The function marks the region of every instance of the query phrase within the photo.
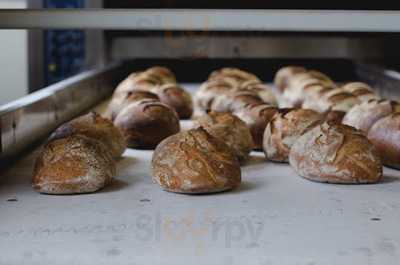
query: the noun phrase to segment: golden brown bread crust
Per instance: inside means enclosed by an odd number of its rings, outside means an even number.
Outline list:
[[[262,101],[262,102],[270,105],[277,106],[278,104],[277,99],[274,94],[271,87],[268,86],[258,81],[254,80],[244,81],[238,88],[238,91],[243,92],[247,92],[256,94]]]
[[[145,72],[151,75],[154,75],[161,79],[163,84],[172,83],[176,83],[176,79],[175,75],[169,68],[161,66],[154,66],[152,67],[147,69]]]
[[[272,118],[277,111],[276,107],[266,104],[261,104],[257,105],[250,105],[246,107],[240,109],[232,113],[237,116],[246,123],[247,127],[249,128],[252,135],[255,149],[262,149],[263,136],[265,128]]]
[[[325,121],[335,123],[342,123],[342,121],[344,117],[346,114],[346,112],[340,111],[327,111],[329,112],[325,113]]]
[[[211,103],[210,108],[211,111],[222,112],[232,112],[236,110],[240,109],[249,105],[264,104],[262,100],[256,93],[248,91],[239,91],[235,89],[230,90],[219,94],[214,97]]]
[[[289,84],[289,80],[296,74],[308,71],[304,67],[298,66],[286,66],[281,68],[280,68],[275,75],[274,79],[274,83],[280,92],[282,92],[286,89]]]
[[[255,75],[246,71],[237,68],[229,67],[225,67],[227,68],[222,68],[214,71],[209,75],[208,80],[214,80],[222,78],[227,78],[236,81],[238,85],[243,82],[251,80],[253,80],[261,82],[261,80]]]
[[[371,87],[367,84],[360,82],[351,82],[342,86],[343,90],[352,94],[357,97],[360,102],[366,102],[372,99],[377,99],[379,98],[375,93]]]
[[[153,180],[159,184],[162,189],[173,192],[182,193],[190,193],[194,194],[220,192],[234,188],[240,184],[241,180],[241,174],[239,162],[230,148],[221,141],[207,133],[203,128],[198,128],[176,134],[167,138],[159,144],[153,154],[152,161],[152,166]]]
[[[199,117],[196,121],[198,125],[202,127],[210,134],[216,138],[222,141],[229,146],[233,150],[239,161],[244,161],[248,159],[250,153],[253,148],[253,143],[252,136],[249,129],[244,122],[237,117],[232,114],[228,113],[218,112],[211,112],[206,115]]]
[[[147,91],[133,90],[132,91],[116,92],[113,95],[110,102],[107,107],[107,110],[104,116],[112,120],[114,120],[116,116],[121,110],[132,102],[138,101],[144,99],[152,99],[158,101],[160,100],[158,96],[155,94]]]
[[[37,159],[35,164],[32,183],[34,189],[41,193],[54,194],[63,194],[86,193],[94,192],[104,187],[109,183],[116,172],[115,163],[109,152],[103,143],[91,138],[78,134],[74,134],[59,138],[54,138],[45,145]]]
[[[267,159],[278,162],[288,162],[289,151],[291,147],[297,139],[300,136],[324,120],[324,116],[312,110],[302,109],[280,109],[268,124],[265,130],[263,140],[263,149]]]
[[[386,100],[377,100],[373,99],[355,106],[347,112],[343,119],[342,123],[348,125],[367,133],[373,124],[380,119],[394,112],[400,111],[400,105],[398,102]]]
[[[300,176],[313,181],[322,182],[344,184],[351,184],[374,183],[379,181],[382,177],[382,165],[377,151],[375,148],[361,132],[349,126],[338,124],[334,124],[326,122],[315,127],[298,138],[290,150],[289,159],[290,164]]]
[[[54,131],[52,135],[49,137],[49,141],[53,140],[67,137],[74,134],[78,134],[95,139],[103,143],[114,158],[120,157],[126,149],[126,143],[124,138],[120,130],[109,120],[102,117],[94,112],[90,112],[90,113],[83,115],[72,120],[62,125]]]
[[[381,157],[383,164],[399,169],[400,167],[400,113],[398,112],[389,115],[378,120],[370,129],[368,133],[368,139],[371,141],[378,151]]]
[[[341,88],[335,88],[323,94],[319,102],[317,111],[321,112],[332,111],[338,111],[345,112],[349,111],[352,107],[360,103],[360,101],[352,94],[345,91]]]
[[[193,104],[191,95],[186,91],[184,89],[173,83],[169,83],[163,85],[159,87],[154,88],[152,91],[157,94],[161,102],[169,106],[175,110],[181,119],[187,119],[191,117],[193,112]]]
[[[120,128],[126,140],[129,147],[150,149],[155,148],[157,144],[167,137],[174,134],[178,133],[180,129],[179,120],[178,116],[175,111],[163,103],[151,100],[140,100],[142,101],[137,101],[130,104],[121,111],[115,118],[114,123],[118,128]]]

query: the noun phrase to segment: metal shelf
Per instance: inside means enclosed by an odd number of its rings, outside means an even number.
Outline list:
[[[400,32],[400,11],[313,10],[254,10],[204,9],[200,10],[188,9],[83,9],[77,10],[61,9],[28,9],[24,10],[18,9],[2,9],[0,13],[0,29],[24,29],[47,28],[56,29],[65,28],[88,29],[119,29],[142,30],[189,30],[222,31],[277,31],[340,32]]]

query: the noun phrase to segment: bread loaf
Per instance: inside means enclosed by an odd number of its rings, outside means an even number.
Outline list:
[[[253,143],[252,136],[249,129],[244,122],[237,117],[229,113],[215,112],[211,112],[206,115],[200,116],[196,121],[197,124],[202,127],[210,134],[216,138],[222,141],[226,144],[233,150],[239,161],[244,161],[248,158],[249,154],[253,148]]]
[[[256,93],[248,91],[240,91],[233,89],[232,90],[216,95],[212,101],[210,108],[211,111],[222,112],[233,112],[237,110],[250,105],[259,104],[263,104],[262,100]]]
[[[74,134],[78,134],[86,136],[99,141],[103,143],[114,158],[120,157],[126,149],[126,143],[122,134],[120,130],[116,127],[115,127],[111,121],[102,117],[95,112],[91,112],[87,114],[74,119],[62,125],[57,129],[53,133],[50,137],[49,141],[56,139],[64,138]]]
[[[338,124],[326,123],[318,125],[298,138],[293,145],[290,151],[289,158],[290,164],[299,175],[305,178],[313,181],[333,183],[348,184],[374,183],[379,181],[382,177],[382,165],[378,154],[375,148],[361,132],[349,126]]]
[[[372,99],[377,99],[379,98],[374,92],[372,88],[368,85],[364,83],[360,82],[351,82],[346,84],[342,87],[345,91],[350,93],[357,97],[357,99],[361,102],[366,102]]]
[[[108,104],[105,116],[106,117],[113,121],[118,113],[125,107],[131,103],[137,101],[145,99],[152,99],[156,101],[159,101],[159,97],[155,94],[147,91],[133,90],[132,91],[122,92],[118,92],[114,93],[109,104]]]
[[[223,94],[228,91],[229,91],[233,88],[232,84],[224,80],[216,80],[204,82],[196,92],[194,98],[194,102],[196,113],[203,114],[211,110],[211,106],[215,98],[219,95]]]
[[[173,83],[168,83],[158,87],[156,87],[151,91],[157,94],[161,102],[169,106],[175,110],[178,114],[179,118],[184,119],[190,118],[193,112],[193,104],[192,100],[191,95],[182,88],[177,85]]]
[[[41,193],[54,194],[64,194],[85,193],[94,192],[104,187],[110,182],[116,171],[115,164],[111,155],[103,143],[92,138],[79,134],[72,134],[65,137],[59,138],[54,138],[46,144],[36,161],[34,169],[32,184],[34,189]]]
[[[400,112],[396,112],[389,115],[378,120],[370,129],[368,133],[368,138],[373,144],[377,149],[382,159],[382,163],[388,166],[393,167],[399,169],[400,167]]]
[[[245,71],[237,68],[227,67],[226,68],[222,68],[214,71],[210,74],[208,80],[215,80],[223,78],[227,78],[232,80],[232,79],[236,81],[238,85],[243,82],[250,80],[254,80],[260,82],[262,81],[255,75]]]
[[[171,135],[178,133],[180,129],[179,120],[178,116],[175,111],[163,103],[152,100],[141,100],[130,104],[118,113],[119,114],[115,117],[114,124],[119,128],[120,128],[126,140],[129,147],[136,148],[152,149],[162,140]]]
[[[325,112],[330,110],[333,111],[340,111],[345,113],[351,109],[354,106],[360,103],[360,101],[353,95],[352,94],[345,91],[341,88],[335,88],[323,94],[319,102],[317,111],[321,112]]]
[[[241,181],[241,174],[239,162],[229,147],[220,140],[210,135],[207,131],[202,128],[198,128],[176,134],[167,138],[159,144],[153,154],[152,161],[152,166],[153,180],[161,186],[165,190],[180,193],[190,193],[194,194],[205,193],[219,192],[231,189],[239,185]]]
[[[166,67],[158,66],[153,66],[155,67],[148,68],[145,72],[148,74],[157,76],[161,80],[163,84],[172,83],[176,83],[176,78],[174,74],[171,70]]]
[[[366,134],[373,124],[381,118],[390,114],[396,112],[400,111],[400,105],[398,102],[386,100],[379,100],[373,99],[355,106],[348,111],[344,117],[342,123],[351,126],[364,132]]]
[[[289,84],[290,79],[292,79],[295,74],[302,73],[307,71],[304,67],[296,66],[286,66],[278,70],[274,78],[274,83],[280,92],[282,92],[286,89]]]
[[[278,162],[288,162],[288,158],[290,149],[293,144],[297,139],[299,137],[307,131],[323,121],[323,115],[312,110],[302,109],[280,109],[268,124],[265,130],[263,140],[263,149],[267,159]]]
[[[263,136],[265,128],[272,118],[277,111],[276,107],[266,104],[260,104],[258,105],[250,105],[246,107],[239,109],[232,114],[234,114],[246,123],[252,135],[255,149],[262,149]]]

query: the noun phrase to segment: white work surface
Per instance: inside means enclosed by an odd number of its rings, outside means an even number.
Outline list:
[[[297,176],[289,165],[266,162],[262,152],[253,152],[250,161],[242,167],[242,184],[234,191],[207,195],[187,195],[165,192],[152,182],[150,172],[150,161],[152,152],[128,149],[118,164],[118,174],[110,186],[94,194],[66,196],[41,195],[32,190],[30,182],[34,160],[37,155],[37,151],[20,160],[10,169],[2,174],[0,181],[0,265],[28,265],[119,264],[137,265],[156,264],[186,265],[195,264],[241,265],[246,264],[269,265],[333,265],[400,264],[400,171],[385,168],[383,183],[372,185],[335,185],[310,182]]]

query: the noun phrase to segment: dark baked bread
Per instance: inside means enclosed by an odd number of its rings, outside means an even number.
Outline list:
[[[368,139],[371,141],[378,151],[381,157],[383,164],[396,168],[400,169],[400,113],[398,112],[389,115],[378,120],[370,129],[368,133]]]
[[[65,137],[59,138],[54,138],[45,145],[38,157],[35,164],[32,183],[34,189],[41,193],[54,194],[67,194],[95,192],[108,184],[116,172],[115,163],[110,153],[102,142],[79,134],[72,134]]]
[[[250,105],[246,107],[242,108],[238,110],[233,113],[246,123],[252,135],[254,144],[256,149],[262,149],[263,135],[266,127],[269,122],[277,111],[276,107],[266,104],[261,104],[259,105]]]
[[[154,89],[152,91],[157,94],[161,102],[169,106],[175,110],[181,119],[186,119],[191,117],[193,112],[193,104],[192,100],[191,95],[182,88],[177,85],[173,83],[168,83]]]
[[[114,93],[109,104],[108,103],[106,114],[105,112],[105,117],[110,118],[108,119],[114,120],[117,114],[125,107],[131,103],[137,101],[145,99],[152,99],[158,101],[159,101],[159,97],[155,94],[147,91],[133,90],[131,91],[130,91]]]
[[[184,193],[208,193],[224,191],[231,189],[239,185],[241,181],[241,174],[239,162],[229,147],[220,140],[210,135],[207,131],[202,128],[198,128],[176,134],[167,138],[158,145],[153,154],[152,165],[153,180],[160,185],[162,189],[173,192]]]
[[[289,159],[290,164],[300,176],[313,181],[333,183],[348,184],[375,183],[379,181],[382,177],[382,165],[378,154],[375,148],[361,132],[349,126],[338,124],[326,123],[318,125],[298,138],[290,150]]]
[[[52,135],[50,136],[49,141],[56,139],[64,138],[74,134],[78,134],[86,136],[94,139],[99,141],[103,143],[114,158],[120,157],[126,149],[126,143],[124,138],[120,130],[116,127],[115,127],[111,121],[102,117],[94,112],[90,112],[90,113],[76,118],[62,125],[54,131]]]
[[[394,112],[400,111],[400,105],[398,102],[386,100],[377,100],[373,99],[366,102],[364,102],[351,108],[344,117],[342,123],[353,127],[367,133],[373,124],[381,118],[386,116]]]
[[[208,133],[227,144],[233,150],[239,161],[244,161],[248,158],[249,154],[253,148],[253,143],[252,136],[249,129],[244,122],[234,115],[229,113],[215,112],[211,112],[206,115],[201,116],[196,120],[197,124],[205,129]]]
[[[299,137],[307,131],[323,121],[324,116],[312,110],[302,109],[280,109],[274,116],[265,129],[263,141],[263,149],[267,159],[278,162],[288,162],[289,151],[296,140]]]
[[[137,101],[130,104],[122,110],[119,113],[115,118],[114,123],[118,128],[120,128],[126,140],[129,147],[150,149],[155,148],[156,145],[168,136],[178,133],[180,129],[179,120],[178,116],[175,111],[163,103],[152,100],[140,100],[142,101]]]

